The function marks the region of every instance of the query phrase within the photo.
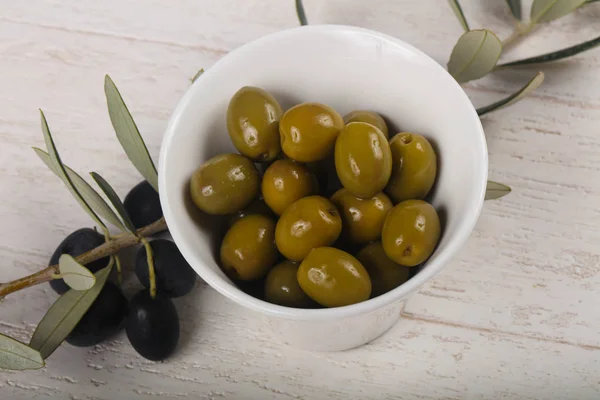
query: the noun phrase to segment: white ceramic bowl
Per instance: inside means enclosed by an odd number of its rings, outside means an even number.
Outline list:
[[[380,33],[354,27],[321,25],[294,28],[266,36],[239,48],[224,57],[195,81],[180,102],[169,123],[162,146],[159,165],[160,199],[172,237],[188,262],[207,283],[227,297],[262,316],[273,331],[279,334],[283,342],[309,349],[326,351],[347,349],[367,343],[384,333],[399,319],[403,303],[409,295],[439,272],[459,250],[472,231],[480,212],[484,198],[488,165],[485,137],[477,114],[463,90],[445,70],[425,54],[404,42]],[[343,115],[353,109],[370,109],[381,113],[395,129],[422,133],[432,141],[439,154],[439,171],[432,202],[442,216],[443,234],[437,250],[413,278],[393,291],[359,304],[331,309],[293,309],[267,303],[242,292],[222,273],[216,261],[219,235],[223,226],[213,218],[196,210],[188,196],[188,181],[194,170],[210,157],[225,152],[236,152],[226,131],[226,112],[229,100],[238,89],[245,85],[258,86],[273,94],[285,109],[300,102],[317,101],[330,105]]]

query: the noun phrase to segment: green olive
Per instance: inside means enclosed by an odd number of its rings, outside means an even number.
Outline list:
[[[435,249],[439,241],[441,230],[439,217],[434,207],[425,201],[419,200],[407,200],[396,205],[388,214],[385,220],[382,232],[382,245],[387,256],[398,264],[410,267],[416,266],[427,260]]]
[[[243,209],[232,215],[228,216],[228,226],[231,227],[235,223],[244,217],[248,215],[259,214],[272,218],[276,217],[268,206],[263,199],[256,197],[258,198],[253,199],[249,205]]]
[[[281,150],[279,138],[279,121],[282,115],[282,110],[276,99],[268,93],[260,88],[246,86],[237,91],[229,102],[227,113],[227,128],[233,144],[240,153],[256,161],[263,162],[275,159]]]
[[[296,201],[304,197],[317,193],[318,186],[315,175],[305,166],[289,159],[283,159],[273,162],[265,172],[262,182],[262,194],[266,203],[276,215],[281,215],[285,209]]]
[[[388,292],[406,282],[410,276],[410,268],[398,264],[391,260],[384,252],[381,242],[375,242],[369,244],[359,251],[356,257],[366,269],[370,277],[372,285],[372,292],[371,297],[375,297]]]
[[[399,133],[391,139],[390,144],[392,156],[392,174],[385,190],[395,203],[411,199],[424,199],[431,189],[436,178],[437,168],[437,158],[434,150],[430,143],[424,136],[413,133]]]
[[[283,256],[292,261],[302,261],[313,248],[324,246],[328,246],[334,243],[341,233],[342,225],[339,213],[335,205],[325,198],[320,196],[309,196],[296,201],[283,212],[277,223],[275,234],[276,245]]]
[[[386,138],[388,138],[388,129],[387,125],[384,120],[380,115],[376,113],[371,111],[361,110],[357,110],[351,112],[344,116],[344,123],[348,124],[352,122],[363,122],[368,123],[375,126],[380,129]]]
[[[342,117],[331,107],[318,103],[303,103],[295,106],[286,111],[281,118],[279,126],[282,150],[289,158],[301,162],[312,162],[324,159],[332,152],[337,137],[344,125]]]
[[[222,154],[212,158],[207,161],[193,173],[190,182],[190,192],[192,200],[197,207],[208,214],[221,215],[234,213],[246,207],[257,195],[260,183],[259,173],[252,161],[245,157],[237,154]]]
[[[271,269],[266,277],[264,293],[266,301],[276,304],[289,307],[302,308],[307,308],[312,305],[312,301],[301,288],[298,282],[297,277],[298,265],[289,261],[284,261]]]
[[[343,226],[343,231],[342,235],[347,235],[352,242],[359,243],[366,243],[378,240],[381,236],[381,232],[386,215],[392,209],[393,205],[389,199],[384,193],[380,193],[369,199],[363,199],[356,196],[343,187],[332,196],[331,201],[337,206],[342,218]]]
[[[327,307],[336,307],[354,304],[367,300],[371,293],[371,282],[368,274],[364,267],[356,258],[341,250],[331,247],[320,247],[311,251],[301,264],[297,274],[298,282],[305,293],[316,302]]]
[[[380,130],[372,125],[361,122],[354,122],[345,126],[339,135],[335,145],[335,163],[337,174],[343,186],[356,196],[363,198],[371,198],[383,190],[388,182],[392,168],[392,158],[388,141]]]
[[[232,279],[246,281],[262,278],[276,262],[278,255],[274,240],[275,222],[271,219],[259,214],[255,214],[244,217],[234,224],[227,232],[221,244],[220,252],[221,268]]]

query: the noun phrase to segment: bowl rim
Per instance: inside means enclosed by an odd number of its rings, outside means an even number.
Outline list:
[[[438,69],[450,79],[457,90],[456,96],[465,104],[466,113],[470,113],[478,133],[476,142],[472,143],[472,150],[480,154],[481,164],[478,175],[479,186],[476,193],[477,199],[476,207],[463,219],[454,236],[434,261],[402,285],[384,294],[359,303],[335,308],[313,309],[303,309],[287,307],[273,304],[247,294],[221,277],[218,273],[201,261],[196,259],[192,251],[183,246],[179,246],[181,236],[171,212],[170,197],[165,188],[165,161],[170,142],[175,133],[178,120],[192,99],[193,87],[200,81],[209,77],[210,73],[203,74],[191,85],[178,103],[169,120],[161,145],[159,160],[159,193],[165,219],[172,237],[183,255],[201,278],[213,288],[228,298],[241,305],[264,314],[285,319],[300,320],[319,320],[345,317],[369,313],[406,298],[441,271],[463,246],[471,234],[482,210],[485,195],[488,172],[488,156],[486,140],[481,122],[473,105],[463,89],[445,69],[428,55],[411,45],[395,37],[373,30],[352,26],[327,24],[329,25],[306,25],[283,30],[260,37],[233,50],[217,61],[207,72],[221,65],[226,64],[233,54],[242,49],[248,50],[275,39],[280,39],[310,31],[320,33],[336,32],[347,33],[359,33],[383,40],[399,47]]]

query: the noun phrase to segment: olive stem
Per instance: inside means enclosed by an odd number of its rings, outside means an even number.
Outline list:
[[[76,261],[83,265],[105,257],[114,255],[122,249],[138,244],[144,238],[166,230],[168,228],[165,220],[162,218],[140,229],[135,233],[124,233],[114,236],[113,240],[106,242],[99,246],[91,250],[76,257]],[[59,265],[55,264],[47,267],[33,274],[10,282],[0,283],[0,298],[17,291],[52,280],[54,275],[59,273]]]
[[[505,50],[518,39],[526,35],[534,28],[535,24],[533,23],[526,24],[518,23],[518,25],[510,36],[502,42],[504,50]]]
[[[156,296],[156,280],[154,264],[153,252],[152,248],[150,244],[146,238],[140,238],[145,248],[146,252],[147,261],[149,274],[150,290],[150,295],[153,300]]]
[[[114,255],[113,258],[114,258],[117,270],[117,277],[118,285],[121,286],[122,284],[122,269],[120,257],[118,255]]]

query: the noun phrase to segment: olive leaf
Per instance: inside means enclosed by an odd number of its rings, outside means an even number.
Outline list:
[[[127,228],[130,232],[135,233],[136,229],[124,205],[117,194],[109,183],[105,179],[95,172],[91,172],[92,177],[107,197],[112,204],[116,211],[118,212]]]
[[[521,1],[519,0],[506,0],[508,6],[513,16],[519,21],[522,19],[522,8]]]
[[[205,72],[203,68],[202,68],[192,77],[191,82],[193,83]]]
[[[303,5],[302,0],[295,0],[296,11],[298,19],[301,25],[308,25],[308,23]]]
[[[498,65],[496,68],[501,68],[534,64],[551,62],[570,57],[591,49],[600,45],[600,37],[584,42],[574,46],[542,55]]]
[[[448,72],[459,82],[466,82],[472,80],[481,78],[494,69],[502,51],[502,43],[494,33],[485,29],[480,30],[472,30],[463,34],[458,41],[453,50],[448,65]]]
[[[519,101],[525,97],[537,88],[544,82],[545,76],[543,72],[538,72],[525,86],[515,93],[499,101],[484,107],[476,109],[479,116],[482,116],[486,114],[495,110],[503,108],[513,104]]]
[[[551,21],[569,14],[584,4],[587,0],[535,0],[532,5],[530,19],[532,24]]]
[[[61,277],[70,288],[76,290],[89,290],[94,286],[96,279],[93,273],[92,273],[84,266],[79,263],[69,254],[62,254],[59,259],[59,269]]]
[[[44,114],[40,109],[42,129],[49,156],[55,171],[81,206],[90,216],[103,230],[107,230],[106,226],[88,204],[74,185],[72,181],[67,173],[56,148]]]
[[[464,30],[468,32],[470,29],[468,23],[460,5],[458,1],[459,0],[449,0],[449,3],[452,9]]]
[[[493,200],[498,199],[507,195],[511,192],[511,188],[508,186],[497,182],[491,181],[487,181],[487,184],[485,196],[485,200]]]
[[[118,139],[130,160],[137,169],[156,191],[158,191],[158,175],[156,169],[145,144],[133,119],[126,105],[112,79],[107,74],[105,77],[105,86],[104,86],[110,118]]]
[[[126,231],[125,227],[111,208],[89,184],[79,175],[73,170],[66,165],[63,165],[72,183],[88,205],[98,215],[114,225],[121,230]],[[60,177],[60,174],[54,166],[49,154],[38,148],[34,147],[33,149],[38,156],[53,173]]]
[[[30,346],[39,351],[43,359],[48,358],[64,340],[76,326],[100,293],[105,284],[114,264],[114,258],[111,257],[109,265],[96,273],[96,281],[93,287],[87,291],[70,290],[63,294],[50,308],[38,325],[30,341]]]
[[[0,334],[0,369],[11,370],[31,370],[43,368],[45,364],[40,354],[37,350],[33,349],[27,345],[8,336]]]
[[[600,0],[587,0],[586,3],[587,4],[588,4],[600,1]]]

